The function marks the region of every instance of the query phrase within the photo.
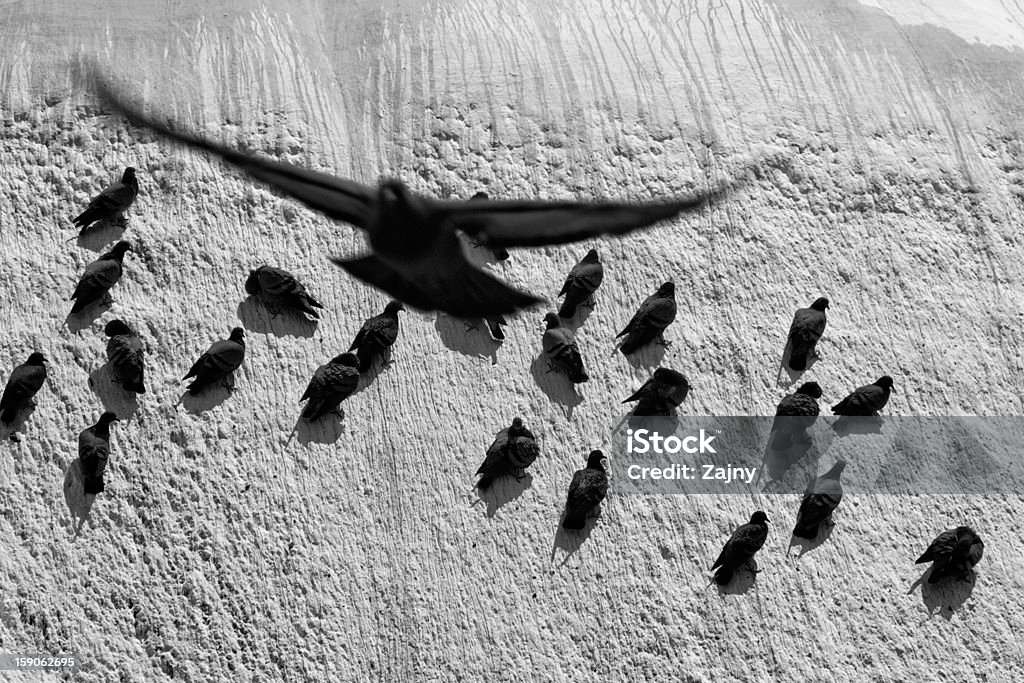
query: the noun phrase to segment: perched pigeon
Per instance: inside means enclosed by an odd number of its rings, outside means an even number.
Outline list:
[[[937,583],[943,578],[953,576],[962,581],[969,578],[971,570],[982,559],[984,544],[979,535],[967,526],[962,526],[940,533],[924,553],[916,560],[916,564],[934,562],[928,583]]]
[[[680,373],[669,368],[660,367],[656,369],[652,377],[639,389],[626,399],[622,403],[638,401],[634,414],[638,416],[669,416],[686,398],[690,389],[687,378]]]
[[[577,307],[589,299],[595,292],[603,281],[603,266],[599,259],[597,249],[591,249],[570,271],[559,294],[566,297],[557,315],[563,318],[571,318],[575,315]]]
[[[0,421],[7,423],[13,422],[19,411],[27,405],[34,405],[32,399],[42,386],[47,378],[47,371],[45,365],[46,360],[42,353],[32,352],[26,362],[14,368],[8,380],[0,402]]]
[[[359,383],[359,358],[354,353],[345,353],[335,357],[317,369],[299,401],[310,400],[302,412],[302,417],[313,422],[326,414],[337,409],[344,400],[354,393]]]
[[[227,340],[220,340],[212,344],[209,348],[194,364],[183,379],[195,378],[188,388],[189,394],[196,395],[208,386],[217,382],[225,382],[229,389],[234,389],[233,372],[241,366],[245,356],[245,349],[244,332],[242,328],[234,327]]]
[[[791,350],[789,360],[789,368],[797,372],[806,370],[808,357],[814,353],[816,344],[825,330],[827,321],[825,311],[830,306],[827,298],[822,297],[817,299],[807,308],[798,309],[794,316],[789,333],[788,342]]]
[[[110,453],[109,439],[110,435],[109,427],[111,422],[117,421],[117,416],[111,412],[104,412],[95,425],[87,428],[80,433],[78,440],[78,452],[83,475],[84,493],[89,494],[97,494],[104,491],[104,481],[103,477]]]
[[[136,125],[145,126],[177,141],[213,153],[283,193],[336,220],[346,221],[367,232],[371,253],[356,259],[334,259],[335,263],[354,276],[417,309],[440,310],[462,319],[512,313],[540,302],[537,297],[510,287],[468,262],[455,231],[459,230],[486,243],[490,248],[565,244],[604,234],[623,234],[700,209],[715,197],[725,194],[727,188],[659,202],[642,203],[526,200],[438,200],[413,194],[400,180],[385,180],[376,188],[285,163],[245,154],[162,124],[116,92],[105,78],[96,73],[94,82],[103,103]]]
[[[75,290],[70,299],[75,301],[71,310],[72,314],[79,313],[90,304],[104,296],[121,278],[123,270],[122,264],[125,253],[131,250],[131,244],[126,241],[118,241],[111,250],[86,266],[85,270]]]
[[[484,241],[474,242],[479,246],[486,246],[491,249],[494,254],[495,259],[499,261],[506,261],[510,256],[508,251],[504,246],[491,247]],[[469,200],[472,201],[489,200],[489,195],[485,192],[481,191],[474,194]]]
[[[319,314],[318,310],[324,307],[308,293],[305,287],[290,272],[271,266],[263,265],[250,272],[245,284],[245,290],[249,295],[258,298],[276,314],[286,310],[294,310],[318,319]]]
[[[550,312],[545,315],[546,329],[542,338],[542,348],[552,366],[565,372],[573,383],[580,383],[587,382],[589,378],[584,368],[583,361],[571,330],[561,325],[559,318],[555,313]]]
[[[535,461],[539,454],[539,450],[535,437],[532,432],[524,427],[521,418],[517,417],[513,421],[511,426],[501,432],[488,449],[485,459],[475,474],[481,475],[476,487],[481,490],[489,488],[495,479],[504,474],[523,472]]]
[[[749,564],[765,543],[768,531],[767,526],[769,520],[763,511],[756,511],[751,517],[749,522],[739,527],[726,543],[711,569],[717,570],[714,576],[714,581],[721,586],[727,586],[731,581],[736,569]]]
[[[816,382],[808,382],[801,385],[795,392],[784,397],[777,406],[776,417],[772,427],[773,434],[772,447],[777,450],[784,450],[791,447],[794,435],[806,439],[806,430],[812,427],[820,413],[820,408],[817,401],[822,395],[822,390]]]
[[[570,483],[562,526],[566,529],[583,529],[587,518],[605,498],[609,487],[609,480],[603,463],[604,455],[600,450],[593,450],[588,457],[586,468],[576,471]]]
[[[392,300],[386,306],[383,313],[366,320],[354,340],[348,351],[355,350],[359,360],[359,369],[361,373],[369,370],[374,360],[392,346],[397,339],[399,328],[398,312],[405,310],[400,301]]]
[[[661,336],[664,331],[674,320],[676,316],[677,308],[674,296],[675,292],[674,284],[670,282],[664,282],[656,293],[648,297],[640,306],[636,313],[626,326],[615,338],[626,337],[619,346],[619,350],[626,355],[634,352],[657,338],[661,338],[663,344],[668,345]]]
[[[145,349],[143,341],[125,322],[115,319],[106,324],[104,331],[108,338],[106,349],[107,356],[114,381],[122,386],[125,390],[141,394],[146,393],[144,382],[144,365]]]
[[[843,495],[843,491],[840,476],[846,466],[846,461],[840,460],[827,472],[809,483],[799,509],[793,535],[799,538],[808,539],[813,539],[817,537],[820,525],[823,521],[830,520],[833,511],[838,507]]]
[[[832,407],[832,412],[837,415],[852,416],[873,416],[886,405],[893,390],[893,379],[889,376],[883,376],[872,384],[857,388],[854,392]]]
[[[119,217],[133,204],[138,194],[139,188],[135,173],[135,168],[129,167],[124,170],[121,180],[108,186],[92,199],[85,210],[73,220],[74,226],[80,228],[80,234],[84,234],[92,224],[108,219]]]

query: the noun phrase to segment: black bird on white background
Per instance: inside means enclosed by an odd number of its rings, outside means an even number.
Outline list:
[[[826,297],[817,298],[808,308],[802,308],[797,310],[792,321],[787,341],[789,349],[789,368],[794,371],[799,372],[806,370],[809,358],[816,355],[816,345],[822,336],[827,325],[826,310],[829,306],[829,301]]]
[[[118,93],[107,80],[95,73],[95,86],[102,101],[135,125],[143,126],[182,143],[211,152],[285,194],[334,219],[349,223],[367,232],[370,253],[354,259],[332,259],[347,272],[415,308],[427,311],[440,310],[462,319],[513,313],[542,302],[537,296],[514,289],[469,262],[456,235],[457,230],[486,243],[491,249],[565,244],[604,234],[623,234],[699,210],[711,200],[727,192],[725,188],[657,202],[636,203],[559,200],[438,200],[412,193],[400,180],[383,180],[377,188],[289,164],[241,153],[193,134],[177,131],[149,116]]]
[[[844,416],[875,416],[887,403],[893,390],[894,380],[889,376],[883,376],[871,384],[859,387],[841,401],[832,407],[833,414]]]
[[[79,458],[83,476],[84,492],[88,494],[98,494],[105,490],[104,475],[110,454],[110,424],[118,419],[114,412],[104,412],[96,424],[83,430],[79,435],[78,444]]]
[[[92,303],[102,298],[120,279],[123,273],[123,259],[126,252],[131,250],[131,244],[126,241],[118,241],[111,250],[103,254],[96,260],[87,265],[70,299],[75,301],[70,312],[74,314],[79,313]]]
[[[19,411],[23,408],[34,405],[33,398],[41,388],[47,379],[46,359],[42,353],[32,352],[25,363],[14,368],[9,377],[0,401],[0,421],[8,424],[14,421]]]
[[[793,533],[794,537],[811,540],[817,537],[822,522],[831,522],[832,514],[841,502],[843,495],[841,475],[847,465],[845,461],[839,460],[829,471],[810,482],[802,499]]]
[[[323,308],[322,304],[310,295],[306,288],[296,277],[286,270],[263,264],[250,272],[245,283],[245,291],[265,304],[274,315],[287,311],[293,311],[307,315],[315,319],[319,319],[319,309]]]
[[[244,330],[239,327],[234,327],[231,332],[228,339],[215,342],[209,348],[193,365],[183,379],[195,378],[188,388],[188,393],[195,396],[208,386],[222,381],[229,390],[234,390],[233,372],[240,367],[244,360],[245,352]]]
[[[650,379],[621,403],[638,402],[634,412],[638,416],[668,416],[683,403],[687,396],[691,387],[686,377],[681,373],[670,368],[658,367]]]
[[[339,408],[342,402],[354,393],[359,384],[359,357],[352,353],[344,353],[333,358],[316,370],[299,401],[309,400],[301,414],[302,418],[311,421],[317,420],[324,415]]]
[[[794,438],[804,441],[808,438],[806,432],[816,421],[821,412],[818,402],[823,392],[818,382],[805,382],[792,394],[786,395],[779,403],[776,410],[776,417],[772,426],[770,443],[772,448],[778,450],[784,450],[790,448],[793,444]]]
[[[568,319],[574,316],[578,306],[591,299],[603,280],[604,274],[603,267],[596,249],[591,249],[570,271],[558,295],[565,297],[558,313],[560,317]]]
[[[615,338],[625,337],[618,348],[625,355],[631,354],[656,339],[666,347],[669,343],[663,339],[663,331],[676,319],[677,307],[675,300],[675,288],[673,282],[664,282],[655,293],[645,299],[629,322]]]
[[[720,586],[726,586],[731,582],[736,570],[742,567],[748,567],[752,565],[754,556],[763,546],[767,538],[769,520],[763,511],[756,511],[751,517],[749,522],[736,529],[724,546],[720,554],[710,569],[715,572],[713,580]]]
[[[392,299],[385,307],[383,312],[366,320],[358,332],[350,347],[349,352],[355,351],[359,359],[359,370],[364,373],[370,369],[375,359],[386,353],[396,341],[399,333],[399,312],[405,310],[401,302]]]
[[[548,312],[545,317],[546,329],[542,337],[542,347],[549,364],[565,373],[573,384],[587,382],[589,378],[585,370],[583,360],[573,332],[562,324],[558,316],[552,312]]]
[[[126,390],[140,394],[146,394],[146,389],[144,384],[145,364],[145,345],[137,333],[122,320],[116,319],[107,323],[103,331],[108,337],[106,351],[113,379]]]
[[[124,212],[133,204],[137,197],[139,190],[135,168],[129,167],[124,170],[121,180],[104,188],[97,196],[92,199],[85,210],[73,219],[74,226],[80,229],[80,235],[85,233],[92,225],[101,221],[123,217]]]
[[[972,569],[983,559],[984,543],[978,534],[969,526],[960,526],[956,528],[945,531],[938,535],[923,554],[916,560],[916,564],[933,562],[929,583],[934,584],[947,577],[953,577],[965,582],[970,576]]]
[[[609,488],[609,480],[604,463],[605,458],[603,452],[599,450],[592,450],[588,457],[586,467],[575,472],[568,490],[564,516],[561,525],[564,529],[573,530],[583,529],[588,516],[597,509],[606,496]]]
[[[539,449],[534,434],[525,427],[521,418],[516,417],[508,428],[501,431],[488,449],[484,460],[476,472],[480,477],[476,485],[479,490],[486,490],[499,477],[506,474],[512,474],[520,478],[525,471],[539,456]]]

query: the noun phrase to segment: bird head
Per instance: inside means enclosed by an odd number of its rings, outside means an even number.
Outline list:
[[[878,379],[875,383],[876,385],[884,388],[888,388],[894,392],[894,382],[892,377],[886,375]]]
[[[406,310],[404,306],[400,301],[396,300],[392,300],[385,306],[384,312],[391,315],[397,315],[397,312]]]
[[[235,327],[230,332],[229,339],[236,342],[241,343],[244,341],[244,332],[243,328],[239,327]]]
[[[260,272],[260,268],[251,270],[245,283],[245,289],[246,293],[252,296],[256,296],[260,293],[261,289],[259,281]]]
[[[546,329],[551,329],[555,328],[560,327],[561,324],[557,314],[553,312],[549,312],[545,314],[544,321],[546,325]]]
[[[829,299],[824,297],[820,297],[813,302],[810,307],[811,308],[818,311],[825,311],[829,306]]]
[[[688,384],[688,379],[681,373],[669,368],[659,367],[654,371],[653,378],[658,381],[673,386]]]
[[[100,416],[98,424],[101,425],[108,425],[113,422],[118,421],[117,415],[113,412],[107,411]]]
[[[490,199],[487,193],[483,191],[479,191],[474,194],[470,199],[470,201],[475,201],[486,200]]]
[[[837,477],[844,471],[847,465],[846,461],[840,458],[833,466],[829,471],[828,474]]]
[[[132,250],[132,246],[130,242],[123,240],[121,240],[114,245],[112,249],[108,252],[107,256],[122,259],[125,253]]]
[[[603,452],[599,450],[592,450],[588,456],[587,463],[588,468],[604,471],[605,469],[603,462],[605,459]]]
[[[753,513],[750,519],[750,523],[755,524],[765,524],[769,523],[768,517],[765,512],[759,510]]]
[[[591,248],[587,253],[583,259],[590,262],[595,262],[599,261],[599,255],[597,249]]]
[[[26,362],[26,364],[31,365],[42,365],[46,362],[46,358],[42,353],[38,352],[31,353]]]
[[[128,183],[136,181],[136,169],[133,167],[127,167],[124,171],[122,177],[122,183]]]
[[[662,284],[657,291],[658,295],[666,297],[674,297],[675,289],[674,282],[669,281]]]
[[[797,389],[796,393],[806,395],[817,399],[821,398],[823,393],[819,383],[811,381],[813,382],[807,382],[803,384]]]
[[[512,423],[512,427],[516,429],[522,429],[523,427],[523,422],[521,418],[519,417],[515,417]]]
[[[104,333],[109,337],[126,334],[132,334],[132,330],[130,328],[125,322],[119,319],[114,319],[107,323],[104,328]]]
[[[354,353],[347,352],[337,356],[331,360],[331,362],[349,367],[358,368],[359,366],[359,357]]]

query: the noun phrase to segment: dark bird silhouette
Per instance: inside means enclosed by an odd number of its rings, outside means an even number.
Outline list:
[[[521,418],[517,417],[513,421],[511,426],[501,431],[488,449],[485,459],[475,474],[481,475],[476,485],[478,489],[485,490],[491,486],[495,479],[505,474],[516,474],[517,479],[521,479],[525,470],[539,457],[539,448],[532,432],[524,427]]]
[[[806,370],[808,359],[810,355],[814,354],[816,344],[823,334],[827,323],[825,311],[829,306],[829,302],[827,298],[822,297],[817,299],[807,308],[798,309],[795,314],[789,331],[788,342],[790,348],[789,367],[794,371],[800,372]]]
[[[212,344],[209,348],[193,365],[183,379],[195,378],[188,388],[189,394],[196,395],[209,385],[218,382],[225,382],[230,390],[234,389],[233,373],[241,366],[245,356],[245,349],[244,332],[242,328],[234,327],[227,340],[220,340]]]
[[[125,253],[131,250],[131,244],[126,241],[118,241],[111,250],[86,266],[85,270],[70,299],[75,301],[71,310],[72,314],[79,313],[90,304],[104,296],[121,278],[123,271],[122,263]]]
[[[591,249],[570,271],[559,294],[566,297],[557,314],[563,318],[571,318],[575,315],[577,307],[589,299],[596,291],[603,280],[603,267],[596,249]]]
[[[144,126],[181,143],[211,152],[279,191],[336,220],[347,222],[367,232],[372,253],[356,259],[333,259],[350,274],[417,309],[444,311],[460,319],[512,313],[541,302],[537,297],[510,287],[468,262],[456,233],[457,229],[486,243],[491,249],[566,244],[602,234],[623,234],[697,210],[727,189],[657,202],[639,203],[525,200],[439,200],[413,194],[400,180],[383,180],[377,188],[285,163],[241,153],[193,134],[177,131],[151,117],[119,95],[102,76],[95,75],[96,88],[103,102],[134,124]]]
[[[656,369],[651,378],[635,392],[621,403],[638,402],[634,413],[638,416],[669,416],[686,398],[690,389],[689,383],[686,377],[677,371],[667,368],[661,367]]]
[[[605,498],[609,487],[609,480],[603,462],[604,456],[601,450],[594,450],[589,454],[586,467],[575,472],[570,484],[568,491],[564,517],[562,523],[562,528],[574,530],[583,529],[587,518]]]
[[[843,490],[840,477],[846,466],[846,461],[839,460],[828,472],[810,482],[806,490],[799,509],[793,535],[799,538],[808,539],[813,539],[817,537],[821,523],[827,520],[831,520],[832,513],[838,507],[843,495]]]
[[[107,356],[114,381],[122,386],[125,390],[141,394],[146,394],[144,382],[145,348],[143,341],[125,322],[115,319],[106,324],[104,331],[108,338],[106,349]]]
[[[820,408],[817,401],[822,395],[821,387],[815,382],[808,382],[803,384],[792,394],[786,395],[777,406],[776,416],[772,428],[772,447],[777,450],[789,449],[795,436],[806,440],[806,432],[816,421],[820,413]]]
[[[386,306],[383,313],[366,320],[354,340],[348,351],[355,351],[359,359],[359,372],[365,372],[369,370],[374,360],[390,348],[398,338],[399,326],[398,312],[405,310],[400,301],[392,300]]]
[[[133,204],[138,194],[139,188],[135,173],[135,168],[129,167],[124,170],[121,180],[106,187],[95,197],[91,201],[83,212],[73,219],[74,226],[80,229],[79,234],[84,234],[94,223],[104,220],[119,217]]]
[[[973,568],[983,557],[984,543],[978,534],[968,526],[960,526],[940,533],[924,553],[916,560],[916,564],[933,562],[929,583],[936,583],[946,577],[955,577],[962,581],[968,579]]]
[[[117,420],[117,416],[111,412],[104,412],[95,425],[87,428],[80,433],[78,441],[78,451],[83,477],[84,493],[89,494],[98,494],[104,491],[104,474],[110,454],[110,446],[109,442],[110,434],[109,428],[111,423]]]
[[[46,360],[43,354],[38,352],[33,352],[24,363],[14,368],[8,380],[3,394],[0,398],[0,421],[7,423],[13,422],[19,411],[29,405],[34,405],[33,398],[43,385],[47,377]]]
[[[299,401],[310,399],[301,414],[304,419],[313,421],[338,408],[343,401],[354,393],[359,384],[359,358],[354,353],[344,353],[333,358],[327,363],[318,367]]]
[[[878,411],[886,405],[893,390],[893,379],[889,376],[883,376],[872,384],[859,387],[844,399],[832,407],[832,412],[837,415],[852,416],[870,416],[877,415]]]
[[[550,312],[545,315],[546,329],[542,337],[542,347],[550,365],[566,373],[572,383],[580,383],[587,382],[589,378],[584,368],[583,360],[573,334],[571,330],[563,326],[555,313]]]
[[[324,308],[291,273],[279,268],[263,265],[250,272],[245,284],[245,290],[248,294],[261,300],[275,315],[286,310],[298,311],[319,320],[319,309]]]
[[[664,331],[675,319],[677,310],[674,294],[675,288],[673,282],[664,282],[655,293],[645,299],[629,322],[615,338],[625,337],[618,349],[625,355],[630,354],[659,337],[666,346],[670,343],[664,341],[662,335]]]
[[[768,531],[767,525],[769,520],[763,511],[756,511],[751,517],[749,522],[739,527],[726,543],[712,567],[712,571],[717,570],[714,575],[714,582],[721,586],[725,586],[730,583],[736,570],[741,567],[750,564],[758,550],[762,548],[766,540]]]

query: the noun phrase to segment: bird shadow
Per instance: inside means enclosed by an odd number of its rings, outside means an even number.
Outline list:
[[[140,408],[135,393],[126,390],[113,380],[109,361],[89,375],[88,384],[93,393],[98,397],[106,410],[115,413],[122,420],[126,420],[133,416]]]
[[[374,383],[384,372],[390,368],[393,357],[392,349],[388,347],[378,356],[371,362],[370,366],[367,370],[360,373],[360,379],[356,389],[352,395],[358,394],[366,389]]]
[[[559,566],[564,566],[573,554],[577,552],[591,535],[600,518],[600,514],[592,514],[587,518],[583,529],[566,529],[561,525],[565,513],[564,509],[558,523],[553,541],[550,561],[554,562],[559,549],[563,552],[563,559]]]
[[[293,433],[300,444],[307,445],[311,443],[326,444],[334,444],[346,431],[344,416],[332,411],[313,421],[307,420],[300,416],[293,427]]]
[[[76,536],[80,534],[89,515],[96,496],[84,492],[84,478],[80,458],[76,458],[68,467],[64,482],[64,497],[71,515],[71,526]]]
[[[768,487],[774,484],[772,488],[783,489],[796,482],[806,480],[808,471],[816,477],[817,459],[809,463],[809,467],[800,469],[794,476],[788,476],[794,466],[805,460],[814,447],[814,442],[808,434],[806,440],[798,438],[791,440],[788,447],[783,448],[785,436],[779,441],[777,431],[773,431],[770,435],[764,451],[761,474],[767,475],[769,479],[762,489],[767,492],[771,492]]]
[[[842,437],[850,435],[864,435],[881,434],[882,428],[884,424],[884,419],[876,414],[872,416],[840,416],[831,426],[833,431],[837,436]]]
[[[537,385],[550,400],[562,406],[565,411],[566,418],[570,420],[574,410],[583,400],[583,396],[578,393],[574,385],[563,372],[556,370],[549,370],[546,354],[542,351],[538,357],[531,363],[531,373]]]
[[[111,307],[113,302],[109,295],[105,295],[101,300],[92,302],[79,312],[75,313],[69,313],[65,320],[65,324],[72,334],[78,334],[80,331],[89,327],[105,312]]]
[[[105,251],[110,243],[119,240],[125,233],[128,224],[117,220],[112,220],[108,218],[97,222],[84,233],[77,236],[76,245],[81,248],[99,253]]]
[[[14,418],[11,423],[4,423],[0,422],[0,440],[8,440],[15,443],[20,442],[20,438],[16,435],[20,432],[36,409],[35,402],[21,406],[16,413]]]
[[[574,332],[583,326],[593,313],[593,306],[584,304],[593,304],[592,298],[587,301],[578,305],[573,316],[569,318],[562,318],[560,315],[560,320],[565,324],[563,325]]]
[[[502,345],[501,341],[495,340],[491,337],[486,325],[483,321],[479,321],[475,328],[469,326],[469,321],[451,316],[440,312],[435,319],[435,328],[444,346],[458,353],[475,358],[490,358],[493,364],[497,364],[497,351]]]
[[[667,352],[668,347],[653,341],[628,354],[624,354],[627,361],[633,369],[645,368],[649,369],[659,367]],[[621,352],[616,349],[616,352]]]
[[[189,413],[197,415],[210,410],[225,402],[233,393],[227,387],[220,383],[206,387],[197,394],[193,395],[186,391],[182,394],[178,405],[180,405]]]
[[[533,477],[528,473],[518,479],[510,475],[503,475],[499,477],[485,490],[476,489],[479,501],[486,504],[486,514],[488,518],[493,518],[499,509],[520,497],[532,487]]]
[[[922,600],[926,607],[929,619],[939,613],[946,621],[950,621],[955,613],[962,608],[973,592],[977,578],[976,570],[971,570],[969,580],[961,580],[954,577],[945,577],[934,584],[928,582],[934,568],[933,566],[927,569],[910,588],[908,595],[913,593],[914,589],[921,585]]]
[[[255,297],[249,296],[238,305],[237,314],[244,328],[249,331],[262,334],[273,334],[278,337],[290,336],[300,338],[312,338],[317,329],[319,321],[311,319],[302,313],[288,310],[275,316],[260,302]]]
[[[809,372],[817,362],[819,357],[816,352],[809,355],[805,369],[801,371],[791,369],[789,365],[792,353],[791,343],[787,342],[780,365],[780,370],[776,383],[778,387],[785,388],[790,388],[805,374]],[[784,375],[787,377],[788,381],[783,380]]]
[[[799,560],[804,556],[822,546],[831,536],[834,530],[835,524],[830,524],[826,522],[822,522],[819,526],[816,534],[813,539],[807,539],[791,535],[789,546],[787,553],[795,547],[800,546],[800,553],[795,556]]]
[[[751,559],[749,562],[738,568],[734,572],[729,583],[725,585],[720,585],[716,584],[719,596],[732,595],[744,595],[752,588],[756,581],[758,566],[755,559]]]

